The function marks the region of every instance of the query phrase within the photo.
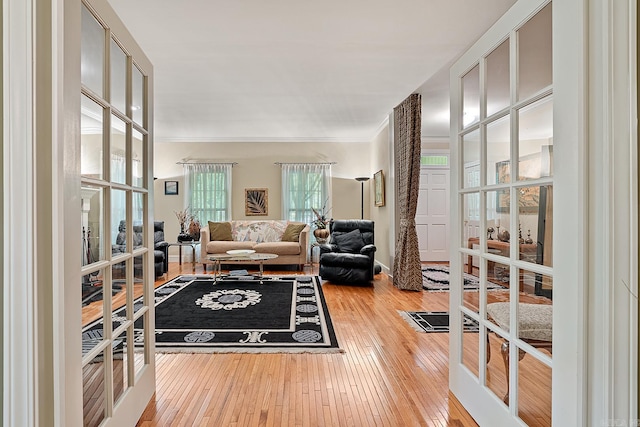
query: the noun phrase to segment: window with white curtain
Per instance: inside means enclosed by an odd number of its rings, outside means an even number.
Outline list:
[[[281,165],[282,171],[282,210],[284,218],[290,221],[297,221],[311,223],[316,217],[311,209],[315,209],[328,216],[331,209],[331,164],[290,163]]]
[[[185,175],[185,191],[186,197],[185,202],[191,213],[202,223],[206,224],[207,221],[228,221],[232,219],[231,204],[231,188],[232,164],[228,163],[224,164],[220,163],[191,163],[184,165]]]

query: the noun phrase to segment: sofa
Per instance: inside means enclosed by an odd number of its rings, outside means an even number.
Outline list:
[[[154,248],[153,252],[154,258],[154,277],[157,278],[168,272],[168,244],[164,238],[164,221],[154,221]],[[121,219],[118,230],[119,232],[116,238],[116,242],[112,247],[112,254],[116,255],[119,253],[126,253],[126,223]],[[141,225],[134,224],[133,229],[133,249],[141,247],[143,242],[142,229]],[[134,274],[139,275],[142,270],[142,257],[134,257]],[[115,274],[124,277],[124,262],[114,266]]]
[[[258,253],[267,253],[278,254],[277,258],[265,260],[263,264],[290,265],[296,265],[301,268],[307,263],[309,243],[309,225],[304,223],[281,220],[234,220],[225,222],[209,222],[201,227],[201,259],[206,272],[206,264],[213,264],[206,256],[212,254],[223,254],[230,250],[239,250],[245,249],[254,250]]]

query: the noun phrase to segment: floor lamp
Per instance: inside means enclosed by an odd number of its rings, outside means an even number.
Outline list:
[[[358,178],[354,178],[361,183],[361,219],[364,219],[364,182],[369,180],[371,178],[367,177],[356,177]]]

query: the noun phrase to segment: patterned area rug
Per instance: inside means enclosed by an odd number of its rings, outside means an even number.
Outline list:
[[[449,291],[450,287],[449,282],[449,269],[448,265],[440,264],[428,264],[422,266],[423,286],[425,290],[438,292]],[[464,281],[464,291],[473,291],[479,289],[479,278],[467,273],[463,273]],[[487,289],[494,290],[505,289],[505,287],[495,283],[487,282]]]
[[[399,314],[416,330],[420,332],[449,332],[449,312],[419,312],[399,311]],[[479,332],[478,322],[470,318],[465,314],[463,327],[465,332]]]
[[[218,353],[223,352],[257,353],[322,352],[340,352],[318,276],[265,277],[263,281],[247,278],[212,281],[212,276],[181,276],[162,285],[155,290],[156,335],[156,352]],[[96,322],[83,329],[83,337],[93,338],[102,331],[102,323]],[[125,318],[124,309],[113,312],[114,330]],[[134,334],[137,338],[142,332],[142,322],[136,321],[134,325]]]

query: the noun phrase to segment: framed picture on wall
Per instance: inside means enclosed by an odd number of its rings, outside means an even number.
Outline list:
[[[167,195],[178,195],[178,181],[165,181],[165,190],[164,194]]]
[[[382,169],[374,174],[374,202],[375,206],[379,207],[381,206],[385,206],[385,188],[384,175]]]
[[[264,216],[268,215],[268,189],[264,188],[249,188],[245,190],[245,216]]]

